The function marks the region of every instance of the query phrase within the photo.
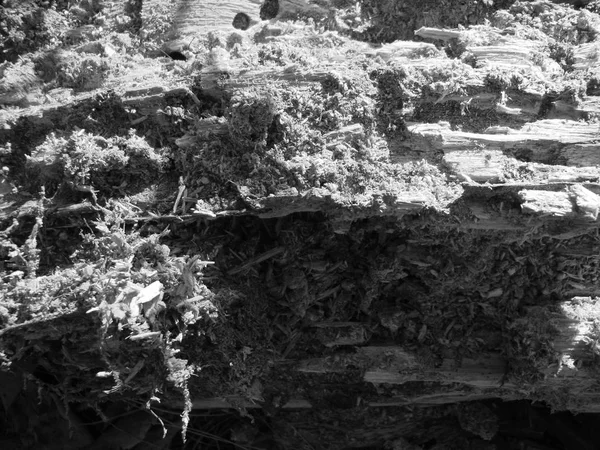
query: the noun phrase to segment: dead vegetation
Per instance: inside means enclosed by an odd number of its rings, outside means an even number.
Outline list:
[[[595,1],[578,8],[546,2],[441,2],[416,4],[333,1],[248,3],[248,12],[276,20],[252,22],[246,31],[231,27],[234,6],[185,2],[87,1],[7,4],[0,15],[6,29],[0,71],[0,231],[0,345],[4,441],[7,448],[246,448],[412,448],[417,449],[594,448],[600,440],[591,424],[598,409],[598,215],[600,199],[597,51],[600,22]],[[554,415],[537,405],[557,411],[581,413],[580,419]],[[36,429],[34,441],[21,437]],[[167,57],[175,50],[185,58]]]

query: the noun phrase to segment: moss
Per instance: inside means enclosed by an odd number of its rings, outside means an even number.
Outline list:
[[[512,74],[499,72],[494,73],[490,72],[485,74],[484,83],[485,87],[493,92],[500,93],[506,91],[512,84]]]
[[[549,47],[550,51],[550,58],[557,62],[565,71],[570,71],[573,69],[574,59],[574,54],[573,45],[558,42],[554,43],[551,43]]]
[[[35,184],[45,186],[47,193],[52,194],[63,181],[75,187],[89,186],[105,194],[118,192],[126,186],[125,191],[135,189],[135,184],[148,183],[155,179],[156,173],[160,172],[164,164],[164,158],[158,154],[141,138],[131,131],[128,138],[119,138],[107,139],[79,130],[63,136],[52,133],[46,138],[45,142],[37,147],[28,158],[26,167],[31,178],[29,189],[36,190]]]
[[[198,322],[215,320],[216,307],[211,303],[212,293],[193,277],[205,266],[195,258],[174,258],[157,245],[160,236],[141,237],[136,233],[125,235],[119,225],[111,227],[98,221],[99,234],[88,241],[95,251],[78,254],[78,261],[69,268],[59,269],[50,275],[19,279],[18,275],[0,287],[3,348],[7,361],[19,365],[22,354],[10,350],[13,342],[20,342],[23,349],[45,365],[55,379],[80,379],[83,371],[89,376],[85,383],[46,383],[43,389],[58,396],[65,402],[82,402],[91,406],[101,400],[132,397],[139,401],[150,401],[172,389],[178,390],[185,397],[184,426],[191,407],[188,381],[197,367],[176,356],[179,350],[176,336],[189,326]],[[132,265],[131,258],[133,254],[148,256],[150,249],[158,249],[159,258],[151,271],[145,264]],[[28,327],[36,332],[19,341],[19,327]]]
[[[35,65],[29,58],[23,58],[15,63],[5,63],[0,65],[0,104],[18,103],[25,94],[30,90],[40,84],[40,80],[36,74]]]
[[[141,25],[139,29],[139,36],[141,40],[142,48],[149,52],[155,51],[160,48],[164,42],[168,39],[174,38],[176,36],[168,36],[169,32],[172,28],[178,14],[185,15],[186,13],[185,9],[176,12],[176,2],[173,0],[166,1],[153,3],[142,6],[140,15]],[[135,5],[131,10],[134,17],[137,13]],[[186,4],[182,4],[184,9]]]
[[[386,68],[371,72],[370,77],[376,84],[378,90],[377,99],[379,114],[379,128],[384,132],[390,131],[393,133],[403,128],[403,121],[401,115],[399,114],[415,95],[411,90],[411,86],[407,72],[402,68]]]
[[[12,7],[0,8],[0,21],[3,37],[1,47],[0,61],[16,61],[20,55],[50,46],[55,46],[64,41],[67,32],[72,24],[70,15],[64,11],[60,11],[55,8],[37,7],[29,3]]]
[[[230,136],[234,143],[238,143],[243,146],[265,146],[269,128],[270,128],[277,110],[276,100],[266,91],[258,91],[254,92],[250,91],[233,97],[227,110],[225,113],[228,118],[228,123]]]
[[[507,324],[508,336],[507,348],[510,371],[510,376],[520,383],[534,383],[541,380],[545,369],[558,360],[558,353],[553,349],[552,341],[558,334],[558,330],[550,319],[549,311],[543,308],[530,308],[527,317],[520,318]]]
[[[61,59],[56,68],[57,80],[60,86],[86,90],[91,90],[100,87],[107,77],[110,66],[107,60],[99,56],[80,55],[76,53],[66,52],[61,55]]]
[[[124,12],[129,18],[131,23],[131,27],[133,31],[138,33],[142,27],[142,20],[143,0],[127,0],[124,6]]]

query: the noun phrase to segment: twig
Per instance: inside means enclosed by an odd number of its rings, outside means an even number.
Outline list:
[[[277,247],[270,250],[249,260],[248,262],[241,266],[237,268],[232,269],[228,271],[228,275],[234,275],[239,273],[255,265],[265,261],[286,251],[284,247]]]

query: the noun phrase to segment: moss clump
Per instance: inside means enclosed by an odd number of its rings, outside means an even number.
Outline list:
[[[0,28],[4,30],[0,46],[0,60],[16,61],[20,55],[48,46],[55,46],[63,42],[72,23],[68,13],[60,12],[55,8],[36,7],[26,2],[18,2],[14,1],[0,9]]]
[[[268,132],[277,110],[276,100],[267,92],[246,92],[238,95],[232,98],[229,107],[227,111],[229,132],[233,142],[238,143],[244,146],[265,147]]]
[[[558,353],[553,349],[552,340],[558,335],[558,330],[552,321],[547,309],[540,307],[531,307],[528,316],[514,320],[507,325],[508,335],[507,349],[510,371],[510,376],[520,383],[534,383],[542,378],[545,369],[558,360]]]
[[[130,396],[149,402],[172,385],[184,396],[184,434],[191,403],[187,382],[197,367],[176,356],[182,335],[191,324],[208,323],[217,318],[213,295],[197,278],[208,263],[199,261],[198,257],[171,257],[158,242],[162,235],[152,235],[144,239],[138,233],[124,234],[119,223],[113,226],[97,222],[98,235],[86,235],[81,251],[74,255],[76,262],[70,267],[45,276],[23,278],[23,274],[13,273],[8,283],[0,284],[0,324],[2,328],[0,349],[8,364],[19,364],[24,355],[34,355],[36,361],[41,361],[54,378],[63,380],[82,379],[79,383],[44,384],[39,386],[57,395],[65,402],[85,402],[90,406],[99,401]],[[24,352],[14,352],[16,342]],[[34,330],[23,339],[23,330]]]
[[[56,68],[57,72],[57,81],[61,87],[66,87],[87,90],[91,90],[100,87],[105,79],[107,78],[110,67],[107,60],[95,55],[82,55],[72,52],[61,54],[61,60]]]
[[[157,173],[161,172],[165,159],[160,155],[132,130],[127,138],[119,137],[108,139],[88,133],[83,130],[79,130],[62,137],[52,132],[42,144],[37,147],[28,158],[26,168],[31,184],[30,189],[36,190],[35,186],[43,185],[47,192],[52,193],[63,181],[76,188],[89,187],[106,194],[131,191],[137,185],[148,183],[155,179]]]
[[[486,73],[484,80],[484,84],[486,88],[494,92],[498,93],[506,91],[512,84],[511,74],[510,74],[505,71],[497,71],[495,72],[490,72]]]
[[[8,63],[0,64],[0,104],[17,104],[21,103],[28,92],[41,82],[35,72],[34,63],[28,59],[24,58],[15,63]]]
[[[142,47],[149,51],[154,51],[160,48],[166,39],[167,33],[172,29],[174,21],[178,15],[182,16],[186,14],[185,7],[180,11],[175,10],[176,1],[172,0],[166,0],[168,1],[158,2],[145,6],[141,8],[141,24],[139,30],[139,35],[141,39]]]

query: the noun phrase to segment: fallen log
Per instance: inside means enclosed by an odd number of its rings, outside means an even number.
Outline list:
[[[62,91],[44,104],[2,110],[2,208],[0,212],[1,326],[2,361],[13,365],[6,385],[22,387],[24,379],[33,380],[19,397],[0,389],[7,416],[34,402],[37,386],[91,421],[103,421],[106,431],[82,434],[86,444],[134,446],[124,434],[108,432],[119,419],[99,417],[95,409],[132,413],[138,448],[144,437],[163,429],[139,405],[150,409],[173,430],[188,429],[204,439],[200,416],[230,410],[252,415],[261,426],[227,426],[225,440],[252,447],[259,428],[269,429],[289,448],[430,447],[448,442],[459,448],[500,448],[510,437],[532,447],[550,436],[566,448],[595,448],[581,427],[542,410],[600,413],[597,383],[598,214],[600,209],[596,83],[593,76],[598,15],[544,2],[520,3],[491,17],[491,23],[470,27],[468,16],[492,6],[482,1],[423,17],[424,5],[396,5],[387,12],[341,10],[340,2],[294,0],[264,3],[239,1],[142,3],[140,41],[145,51],[181,52],[185,59],[107,53],[96,56],[134,65],[130,73],[116,72],[102,87],[115,93]],[[463,28],[441,17],[460,12]],[[374,44],[361,40],[378,35],[387,37]],[[113,177],[122,166],[131,178]],[[164,7],[166,23],[154,21]],[[520,413],[527,425],[511,421]],[[75,428],[88,431],[80,418]],[[397,32],[386,25],[392,16]]]

